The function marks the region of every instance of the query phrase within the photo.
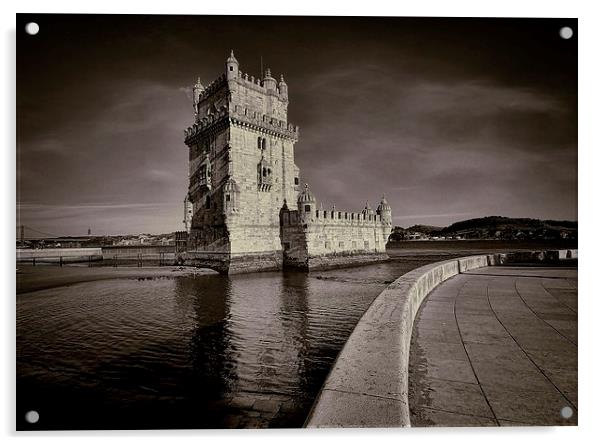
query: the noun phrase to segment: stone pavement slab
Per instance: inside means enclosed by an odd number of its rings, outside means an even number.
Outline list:
[[[409,367],[409,397],[412,426],[462,426],[577,425],[577,268],[501,266],[481,268],[453,277],[436,288],[427,298],[419,310],[413,328]],[[574,415],[566,419],[559,414],[564,407],[570,407]]]

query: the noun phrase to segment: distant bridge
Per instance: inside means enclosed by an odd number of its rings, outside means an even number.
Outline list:
[[[55,241],[62,239],[68,240],[72,240],[75,238],[79,238],[87,240],[91,235],[89,234],[85,236],[79,236],[59,235],[42,231],[25,225],[17,225],[16,228],[16,233],[17,237],[16,241],[21,243],[23,247],[26,241],[37,241],[48,240]]]

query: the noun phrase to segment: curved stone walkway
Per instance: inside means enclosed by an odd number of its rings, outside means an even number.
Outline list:
[[[466,426],[577,425],[577,268],[515,267],[485,267],[459,275],[438,286],[427,298],[418,313],[413,329],[409,369],[409,397],[412,426]],[[565,415],[572,412],[569,418],[561,416],[561,409]]]

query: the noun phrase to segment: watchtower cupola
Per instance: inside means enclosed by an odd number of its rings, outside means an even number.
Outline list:
[[[377,208],[377,213],[379,216],[380,214],[382,219],[386,224],[391,225],[392,223],[391,208],[384,196],[384,194]]]
[[[267,68],[265,74],[263,81],[263,85],[267,92],[277,92],[277,81],[271,76],[271,72],[270,68]]]
[[[362,211],[363,214],[368,215],[373,215],[374,213],[368,201],[367,200],[365,207]]]
[[[238,205],[240,190],[235,180],[231,177],[229,177],[224,185],[223,190],[223,200],[224,198],[223,206],[226,214],[230,214],[238,211]]]
[[[284,79],[284,75],[281,75],[279,84],[278,85],[279,94],[281,99],[288,102],[288,87]]]
[[[198,112],[198,105],[200,101],[200,98],[204,91],[204,87],[201,82],[199,77],[196,83],[193,87],[193,106],[195,113],[195,118]]]
[[[237,60],[234,55],[233,51],[232,49],[230,55],[226,61],[226,77],[228,80],[235,79],[238,77],[239,73],[239,64]]]
[[[314,213],[316,209],[316,199],[309,189],[309,185],[305,183],[303,191],[299,194],[298,199],[298,207],[299,213],[303,219],[311,219],[311,217]]]

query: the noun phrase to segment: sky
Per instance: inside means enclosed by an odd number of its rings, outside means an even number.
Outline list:
[[[206,86],[223,72],[225,60],[232,48],[244,72],[258,76],[262,62],[278,77],[283,73],[289,87],[289,121],[301,127],[295,154],[302,178],[324,206],[359,211],[368,200],[374,209],[383,193],[392,206],[394,225],[426,224],[444,226],[460,220],[491,215],[577,220],[577,19],[488,19],[187,16],[19,15],[17,19],[17,223],[53,235],[114,234],[165,233],[183,229],[183,200],[187,190],[188,152],[182,131],[194,121],[189,91],[198,76]],[[40,33],[32,37],[24,32],[24,25],[32,20],[40,25]],[[575,33],[570,40],[561,39],[559,29],[569,25]]]

